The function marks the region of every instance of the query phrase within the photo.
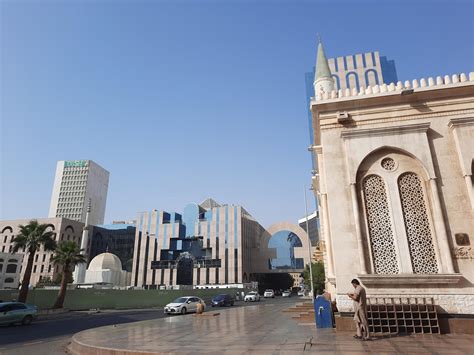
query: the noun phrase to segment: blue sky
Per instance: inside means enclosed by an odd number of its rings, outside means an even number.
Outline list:
[[[329,57],[375,50],[396,61],[399,80],[472,71],[474,60],[473,1],[463,1],[116,1],[1,1],[1,93],[1,142],[0,219],[47,217],[57,160],[92,159],[111,172],[105,221],[134,218],[137,212],[154,208],[180,212],[186,204],[212,197],[219,202],[241,204],[265,226],[281,220],[295,221],[304,214],[303,187],[310,179],[304,75],[315,64],[316,34],[320,33]]]

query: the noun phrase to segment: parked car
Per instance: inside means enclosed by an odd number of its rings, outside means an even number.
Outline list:
[[[244,300],[246,302],[255,302],[260,301],[260,296],[257,291],[252,291],[245,295]]]
[[[36,306],[23,303],[19,302],[2,302],[0,305],[0,324],[11,324],[20,323],[23,325],[29,325],[33,320],[37,318],[37,308]]]
[[[264,294],[264,298],[273,298],[275,297],[275,293],[274,290],[270,289],[266,289],[268,290],[265,290]]]
[[[234,304],[234,299],[228,294],[221,294],[212,298],[211,302],[211,306],[213,307],[220,306],[233,306]]]
[[[195,312],[197,307],[199,303],[203,305],[203,311],[205,308],[205,302],[201,298],[193,296],[186,296],[184,297],[180,297],[176,299],[172,302],[168,304],[164,307],[164,312],[167,314],[185,314],[189,312]]]
[[[297,295],[300,296],[304,296],[304,290],[299,290]]]
[[[291,292],[290,290],[286,290],[282,292],[282,297],[291,297]]]

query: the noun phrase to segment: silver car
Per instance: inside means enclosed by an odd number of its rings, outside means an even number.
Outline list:
[[[164,312],[167,314],[185,314],[191,312],[196,312],[198,303],[203,305],[203,311],[205,308],[205,302],[201,298],[194,296],[186,296],[184,297],[180,297],[176,299],[172,302],[168,304],[164,307]]]

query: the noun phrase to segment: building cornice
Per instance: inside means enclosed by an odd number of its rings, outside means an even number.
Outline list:
[[[343,130],[341,133],[341,137],[344,139],[348,139],[369,136],[380,136],[398,134],[396,135],[411,133],[418,133],[416,132],[426,133],[430,126],[430,123],[417,123],[419,124],[400,125],[396,126],[375,128],[365,129],[353,129]]]
[[[454,274],[402,274],[388,275],[370,274],[358,275],[359,280],[365,285],[368,286],[388,285],[394,287],[415,285],[438,284],[457,284],[463,277],[460,273]]]
[[[451,119],[448,123],[448,127],[451,128],[455,128],[459,126],[463,126],[474,125],[474,117],[460,117],[462,118]]]

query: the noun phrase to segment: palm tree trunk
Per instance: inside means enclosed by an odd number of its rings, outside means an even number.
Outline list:
[[[61,285],[59,293],[54,305],[53,304],[53,309],[63,308],[63,306],[65,298],[67,286],[67,277],[68,269],[69,269],[68,265],[65,265],[63,269],[62,277],[61,281]]]
[[[30,279],[31,277],[35,252],[31,252],[28,256],[27,266],[26,267],[22,282],[18,298],[18,302],[26,302],[27,297],[29,288]]]

